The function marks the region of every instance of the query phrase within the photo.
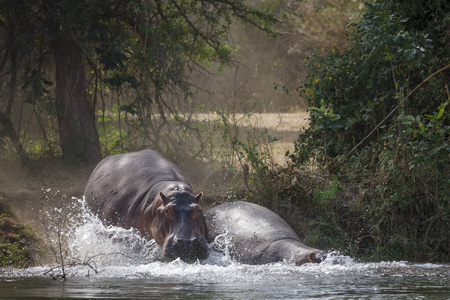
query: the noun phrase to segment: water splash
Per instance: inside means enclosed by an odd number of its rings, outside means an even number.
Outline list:
[[[67,230],[69,255],[67,261],[79,262],[68,266],[68,276],[81,279],[85,277],[103,279],[144,280],[154,282],[170,282],[202,284],[231,284],[236,285],[261,283],[282,284],[288,283],[294,286],[305,286],[309,284],[317,284],[318,279],[322,284],[336,284],[336,280],[347,286],[353,282],[357,283],[362,278],[376,278],[408,276],[438,278],[445,280],[450,277],[450,266],[433,264],[413,264],[406,262],[381,262],[367,263],[357,262],[352,258],[336,252],[327,253],[327,257],[321,264],[306,264],[300,267],[291,262],[284,262],[255,266],[241,264],[232,260],[229,254],[230,238],[226,233],[217,237],[214,242],[210,245],[211,251],[210,257],[205,261],[188,264],[179,259],[169,263],[159,261],[159,248],[154,241],[147,241],[135,230],[126,230],[120,227],[112,226],[106,226],[87,208],[85,200],[72,198],[73,205]],[[52,266],[40,266],[21,270],[11,270],[0,272],[0,278],[11,277],[30,277],[43,276]],[[218,249],[225,254],[214,251]]]
[[[84,199],[78,199],[74,198],[78,203],[80,208],[80,212],[76,219],[72,223],[74,224],[70,230],[73,232],[69,241],[69,248],[73,259],[84,262],[92,262],[99,266],[124,266],[135,265],[152,262],[158,259],[160,255],[160,247],[156,244],[154,240],[149,241],[142,237],[136,229],[125,229],[120,227],[104,225],[102,221],[88,209]]]

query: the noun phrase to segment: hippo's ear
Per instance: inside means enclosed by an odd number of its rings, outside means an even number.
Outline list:
[[[196,202],[199,202],[201,198],[203,195],[203,193],[201,192],[195,196],[196,200]]]
[[[170,200],[166,195],[165,196],[163,192],[160,192],[160,196],[163,201],[163,204],[166,205],[170,202]]]

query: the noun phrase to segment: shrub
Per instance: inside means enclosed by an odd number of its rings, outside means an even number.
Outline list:
[[[312,72],[302,88],[302,93],[309,105],[311,126],[300,134],[290,158],[295,166],[316,166],[328,178],[333,178],[328,185],[313,192],[315,210],[321,211],[312,222],[313,228],[312,237],[333,237],[328,243],[346,252],[367,258],[448,261],[450,257],[448,249],[450,225],[449,203],[450,189],[449,171],[450,161],[450,121],[448,117],[450,65],[450,37],[447,33],[450,25],[450,6],[446,1],[434,0],[409,2],[385,0],[367,4],[367,12],[361,21],[351,24],[354,28],[347,48],[342,51],[336,49],[328,56],[313,55],[307,60]]]
[[[5,203],[0,196],[0,267],[9,266],[20,268],[26,267],[30,265],[32,261],[32,245],[36,240],[30,229],[17,221],[10,207]]]

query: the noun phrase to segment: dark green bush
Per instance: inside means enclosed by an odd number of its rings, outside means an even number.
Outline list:
[[[412,89],[433,73],[449,64],[450,52],[450,37],[445,34],[449,24],[448,4],[442,1],[412,1],[415,2],[433,2],[435,6],[431,21],[420,5],[415,12],[409,8],[410,3],[400,4],[395,1],[378,1],[368,7],[368,13],[364,14],[364,19],[351,25],[355,29],[349,40],[349,46],[342,52],[335,50],[328,56],[311,56],[308,62],[313,73],[308,77],[302,90],[311,112],[311,127],[301,134],[297,143],[296,153],[292,157],[296,163],[302,163],[314,157],[323,163],[345,155],[394,109]],[[397,116],[404,114],[415,116],[434,113],[441,104],[445,103],[449,96],[447,87],[450,71],[444,71],[435,76],[406,100],[392,117],[385,121],[383,125],[362,146],[368,146],[390,132]]]
[[[350,24],[353,28],[347,48],[342,51],[334,50],[327,56],[312,55],[308,62],[312,71],[301,90],[310,108],[311,126],[299,135],[291,160],[298,167],[308,165],[318,166],[326,178],[334,178],[326,185],[313,193],[314,216],[311,220],[314,229],[309,238],[325,247],[333,247],[364,258],[381,259],[405,259],[425,261],[449,261],[450,203],[450,120],[448,116],[450,72],[450,4],[446,1],[433,0],[423,1],[401,1],[385,0],[367,4],[367,12],[361,21]]]

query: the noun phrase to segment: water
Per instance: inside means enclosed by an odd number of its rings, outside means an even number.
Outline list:
[[[450,299],[450,265],[442,264],[419,264],[404,262],[392,262],[360,263],[347,256],[331,252],[322,264],[308,264],[299,267],[290,262],[277,263],[259,266],[244,265],[232,261],[229,256],[213,252],[207,261],[188,264],[178,260],[168,263],[157,261],[159,248],[152,242],[145,241],[135,231],[114,227],[107,227],[85,210],[83,201],[78,201],[81,213],[76,217],[71,215],[69,223],[74,225],[64,232],[68,237],[66,246],[70,249],[71,255],[65,258],[67,280],[51,280],[61,274],[61,269],[50,270],[57,265],[35,267],[22,270],[0,270],[0,299]],[[226,244],[228,239],[221,237],[221,242]],[[55,218],[55,213],[47,216]]]
[[[403,262],[357,263],[345,256],[333,255],[322,264],[297,267],[287,263],[280,263],[262,266],[251,266],[232,263],[225,265],[206,263],[189,265],[177,260],[171,263],[153,262],[148,264],[124,266],[110,266],[100,267],[97,274],[93,274],[85,267],[78,267],[71,270],[72,274],[66,281],[52,280],[43,274],[48,267],[41,267],[5,272],[0,277],[0,299],[177,299],[450,299],[450,270],[448,265],[422,264],[411,264]]]

